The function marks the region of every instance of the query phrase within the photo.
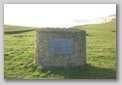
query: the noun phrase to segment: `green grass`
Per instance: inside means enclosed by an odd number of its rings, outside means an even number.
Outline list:
[[[51,67],[47,69],[43,69],[39,66],[36,66],[34,63],[34,49],[35,33],[34,29],[36,29],[37,28],[23,27],[15,26],[11,26],[5,25],[4,28],[4,73],[4,78],[7,79],[116,79],[116,23],[114,22],[110,22],[112,23],[101,24],[95,25],[75,26],[74,29],[82,29],[86,30],[86,34],[87,56],[87,63],[85,67],[86,68],[75,67],[69,68],[65,68]]]

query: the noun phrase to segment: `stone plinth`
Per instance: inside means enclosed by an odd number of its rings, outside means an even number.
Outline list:
[[[36,30],[36,34],[35,49],[35,62],[37,65],[41,65],[43,67],[48,67],[52,66],[57,67],[66,67],[77,66],[81,66],[86,64],[86,32],[83,30],[75,30],[63,28],[46,28],[42,29]]]

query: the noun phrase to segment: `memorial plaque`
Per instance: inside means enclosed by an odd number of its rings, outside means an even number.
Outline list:
[[[49,53],[52,54],[73,54],[74,44],[74,39],[70,39],[56,38],[50,38],[49,41]]]

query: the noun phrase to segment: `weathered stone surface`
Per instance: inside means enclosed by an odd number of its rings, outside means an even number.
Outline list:
[[[35,50],[35,62],[37,65],[41,65],[43,67],[47,67],[51,66],[62,67],[77,66],[81,66],[85,64],[86,62],[86,32],[83,30],[75,30],[63,28],[59,29],[53,28],[45,28],[43,29],[37,30],[36,33]],[[57,46],[57,47],[59,51],[51,51],[54,50],[56,47],[54,46]],[[56,39],[58,43],[60,40],[60,43],[59,44],[55,43],[55,41]],[[65,45],[63,47],[63,44],[67,44]],[[53,44],[57,44],[57,45],[53,45]],[[54,49],[52,48],[54,47]],[[68,52],[65,52],[66,51]]]

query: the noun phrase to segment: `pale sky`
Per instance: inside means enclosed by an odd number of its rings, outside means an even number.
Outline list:
[[[4,4],[4,24],[13,25],[25,26],[40,27],[69,27],[82,24],[90,20],[99,18],[104,17],[113,14],[117,13],[116,12],[116,4]]]

